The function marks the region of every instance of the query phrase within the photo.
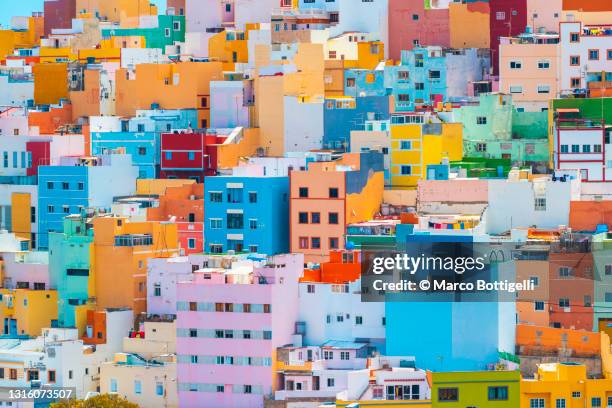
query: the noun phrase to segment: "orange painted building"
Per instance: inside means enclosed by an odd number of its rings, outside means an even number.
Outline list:
[[[306,262],[327,262],[330,251],[344,248],[344,237],[347,224],[369,220],[380,210],[384,185],[384,176],[382,170],[382,155],[371,153],[363,153],[345,154],[341,160],[329,162],[311,162],[306,171],[292,171],[290,175],[290,252],[303,252]],[[376,159],[380,158],[380,165]]]
[[[612,230],[612,200],[607,200],[605,201],[574,201],[570,202],[570,210],[569,225],[573,231],[595,231],[598,224],[603,224],[607,225],[609,230]]]
[[[572,355],[586,357],[599,356],[601,349],[601,344],[600,333],[581,330],[562,329],[549,327],[518,324],[516,327],[516,344],[519,349],[521,354],[527,355],[556,354],[560,351],[572,350]]]
[[[100,115],[100,72],[97,70],[92,70],[86,69],[84,72],[84,86],[82,91],[69,91],[69,97],[73,106],[72,113],[72,120],[76,120],[77,118],[91,116],[96,116]]]
[[[46,63],[34,65],[32,69],[34,77],[34,100],[35,104],[58,104],[60,100],[68,98],[68,76],[67,63]]]
[[[490,8],[488,2],[473,2],[469,3],[449,3],[450,41],[451,48],[490,48],[490,33],[489,35],[490,26],[489,22],[490,16]]]
[[[198,127],[207,128],[210,122],[210,81],[223,79],[221,62],[183,62],[174,64],[138,64],[133,75],[125,69],[116,70],[116,115],[121,116],[133,116],[137,109],[149,109],[153,106],[157,106],[162,109],[183,109],[194,108],[198,109]]]
[[[91,255],[92,273],[95,284],[96,310],[102,310],[109,308],[131,308],[135,315],[146,311],[146,291],[147,259],[155,257],[170,257],[179,254],[178,246],[177,225],[173,223],[151,222],[131,222],[125,217],[99,217],[94,219],[93,224],[95,232]]]
[[[29,111],[28,116],[28,125],[31,127],[37,126],[41,135],[53,134],[57,133],[58,128],[64,125],[72,123],[72,106],[70,103],[66,102],[61,104],[61,106],[55,107],[52,106],[48,111]]]
[[[82,337],[84,344],[105,344],[107,335],[106,330],[106,311],[101,311],[87,310],[86,315],[86,330]]]
[[[529,291],[519,292],[516,302],[516,306],[519,323],[540,326],[549,326],[549,310],[548,306],[549,292],[549,264],[547,260],[516,260],[516,281],[530,280],[534,282],[535,288],[533,291]]]
[[[209,40],[209,57],[213,60],[223,62],[223,71],[234,71],[235,67],[235,63],[248,63],[248,50],[247,46],[248,38],[248,31],[225,30],[214,35]]]
[[[332,250],[329,255],[329,261],[321,263],[318,269],[305,269],[303,275],[300,279],[300,282],[314,282],[335,284],[351,282],[355,281],[361,277],[361,254],[359,251],[347,250]]]
[[[203,249],[204,195],[204,184],[185,184],[187,185],[166,188],[165,194],[159,197],[159,206],[147,209],[147,220],[154,221],[168,221],[174,218],[178,229],[178,238],[180,243],[181,253],[187,254],[194,253],[201,253]]]

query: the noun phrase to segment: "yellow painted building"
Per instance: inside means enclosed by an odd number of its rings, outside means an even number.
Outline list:
[[[148,0],[76,0],[76,9],[81,17],[95,16],[101,19],[120,24],[122,28],[129,28],[138,27],[139,23],[139,16],[154,16],[158,14],[158,10],[156,6]]]
[[[11,219],[12,231],[16,237],[31,240],[32,212],[31,193],[23,193],[13,192],[11,195]]]
[[[147,259],[157,257],[169,257],[179,255],[177,224],[152,221],[142,222],[131,222],[125,217],[99,217],[94,219],[93,224],[95,233],[90,255],[91,259],[91,267],[90,280],[95,288],[96,306],[97,310],[103,310],[107,308],[131,308],[135,315],[146,311],[146,291]]]
[[[73,51],[70,47],[40,47],[39,51],[40,59],[40,63],[59,63],[67,61],[76,61],[78,57]]]
[[[0,291],[2,301],[0,303],[0,320],[4,325],[2,330],[2,334],[22,335],[37,336],[41,335],[42,329],[47,327],[51,327],[53,320],[57,320],[58,315],[57,300],[57,291],[51,290],[13,289],[2,288]]]
[[[399,188],[415,188],[419,180],[426,178],[427,165],[438,164],[445,158],[451,161],[461,160],[463,154],[462,123],[444,123],[427,114],[412,113],[392,114],[390,139],[391,137],[390,170],[391,186]]]
[[[535,379],[522,379],[521,384],[521,399],[520,408],[545,407],[563,407],[570,408],[599,407],[603,408],[612,406],[612,379],[587,379],[586,366],[575,363],[551,363],[539,365],[537,374]]]
[[[34,85],[34,100],[36,104],[58,104],[62,98],[68,98],[68,75],[66,63],[54,63],[42,64],[33,65]],[[53,77],[53,81],[48,79]]]
[[[223,62],[223,71],[235,71],[235,63],[248,63],[248,31],[225,30],[214,35],[209,40],[209,56],[211,60]]]
[[[28,19],[28,26],[27,30],[0,30],[0,60],[12,53],[15,48],[29,48],[37,46],[43,33],[43,27],[44,21],[42,16],[30,16]]]

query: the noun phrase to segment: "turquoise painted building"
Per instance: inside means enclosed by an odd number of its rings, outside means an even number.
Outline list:
[[[463,124],[463,134],[464,156],[493,159],[510,159],[513,165],[526,165],[531,166],[539,172],[545,172],[548,166],[549,156],[549,148],[547,130],[548,112],[519,112],[513,108],[511,95],[493,93],[479,95],[479,105],[465,105],[453,111],[454,120]]]
[[[64,219],[64,232],[53,232],[49,234],[49,263],[50,283],[51,287],[56,287],[58,292],[58,327],[74,327],[76,323],[75,318],[75,307],[86,304],[89,297],[88,289],[90,274],[90,245],[93,241],[93,228],[88,224],[86,214],[82,213],[69,216]]]
[[[593,235],[592,251],[594,263],[594,318],[593,331],[605,330],[605,326],[609,327],[608,332],[612,331],[612,233],[606,232]]]
[[[162,15],[158,15],[158,26],[149,28],[114,28],[102,29],[102,35],[103,39],[109,39],[113,36],[118,37],[140,36],[144,37],[146,48],[157,48],[162,50],[162,53],[165,53],[165,47],[172,44],[185,41],[185,16]]]

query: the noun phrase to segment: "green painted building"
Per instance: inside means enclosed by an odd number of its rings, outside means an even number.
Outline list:
[[[146,48],[157,48],[162,50],[163,54],[167,45],[172,45],[176,42],[185,42],[185,16],[162,15],[158,15],[158,27],[142,28],[110,28],[101,30],[103,39],[109,39],[114,36],[119,37],[140,36],[144,37]]]
[[[76,326],[75,307],[81,305],[86,304],[89,298],[90,260],[90,245],[93,241],[93,229],[84,215],[71,215],[64,218],[64,232],[49,232],[49,262],[50,286],[57,288],[59,301],[58,306],[58,327],[72,327]]]
[[[599,120],[604,119],[606,124],[612,125],[612,98],[566,98],[562,99],[555,99],[551,101],[552,111],[555,112],[559,109],[570,109],[577,108],[579,111],[577,117],[585,119]]]
[[[464,156],[494,159],[509,159],[513,165],[530,166],[537,172],[546,172],[549,160],[549,151],[547,127],[548,119],[548,112],[519,112],[513,108],[511,95],[493,93],[480,95],[478,104],[462,106],[454,112],[454,120],[463,124]]]
[[[500,408],[515,408],[520,406],[520,371],[475,371],[473,372],[432,372],[432,390],[431,395],[432,407],[459,408],[473,407]]]

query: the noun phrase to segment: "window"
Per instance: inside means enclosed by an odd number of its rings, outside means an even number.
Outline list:
[[[612,276],[612,264],[606,264],[604,268],[606,277],[607,276]]]
[[[339,245],[338,244],[338,238],[332,238],[334,237],[330,238],[329,239],[329,248],[332,249],[338,249]]]
[[[555,407],[558,408],[566,408],[566,400],[564,399],[556,399],[556,402]]]
[[[572,32],[574,33],[570,33],[570,42],[579,42],[580,40],[580,34],[576,32]]]
[[[302,198],[307,198],[309,193],[308,188],[306,187],[300,187],[299,190],[299,197]]]
[[[542,60],[544,61],[538,61],[538,69],[549,69],[550,67],[550,61],[546,60]]]
[[[492,401],[501,400],[508,400],[508,387],[506,386],[495,386],[493,387],[489,387],[488,390],[488,400]]]
[[[52,213],[56,212],[54,210],[54,206],[52,205],[48,205],[48,209],[47,207],[48,213]]]
[[[487,150],[487,144],[485,143],[477,143],[476,146],[476,151],[479,152],[486,152]]]
[[[409,141],[401,141],[400,144],[400,149],[403,150],[411,150],[411,142]]]
[[[522,62],[520,61],[511,61],[510,64],[510,69],[521,69],[522,67]]]
[[[248,195],[249,203],[257,203],[257,192],[249,192]]]
[[[599,50],[595,49],[589,49],[588,54],[588,59],[591,60],[599,60]]]
[[[570,307],[570,303],[568,298],[560,298],[559,301],[559,307],[564,308]]]
[[[440,77],[441,75],[439,70],[430,70],[429,73],[429,79],[440,79]]]
[[[477,119],[477,124],[480,125],[486,125],[487,123],[487,117],[485,116],[478,116]]]
[[[257,228],[257,219],[249,219],[249,229],[252,230],[256,230]]]
[[[180,21],[173,21],[173,30],[176,31],[180,31]]]
[[[81,191],[85,190],[84,189],[84,183],[82,182],[78,182],[77,185],[77,189]]]
[[[398,71],[398,80],[409,80],[409,71]]]
[[[110,379],[110,392],[117,392],[117,380],[115,379]]]
[[[334,387],[335,385],[335,379],[333,378],[327,378],[327,386],[330,387]]]
[[[355,87],[355,78],[347,78],[346,81],[346,87]]]
[[[315,293],[315,285],[313,284],[308,284],[307,287],[307,293]]]
[[[593,397],[591,400],[591,407],[596,408],[601,407],[601,398],[599,397]]]
[[[349,352],[345,351],[341,351],[340,354],[340,360],[348,360],[350,359],[350,355]]]
[[[501,21],[506,19],[505,12],[503,11],[497,11],[496,14],[496,20]]]
[[[134,383],[134,393],[137,394],[141,394],[142,392],[142,384],[140,380],[135,380]]]
[[[570,81],[571,85],[571,88],[580,88],[581,86],[581,78],[577,77],[572,77]]]
[[[213,202],[222,202],[222,193],[220,192],[211,192],[209,193],[210,201]]]
[[[189,238],[188,241],[188,248],[191,249],[195,249],[196,247],[196,239],[194,238]]]
[[[412,174],[411,170],[411,166],[409,165],[403,165],[400,167],[401,175],[410,175]]]
[[[338,198],[339,196],[338,188],[329,188],[329,198]]]
[[[156,395],[161,396],[165,395],[164,394],[164,390],[163,383],[161,382],[156,382]]]
[[[68,190],[69,188],[69,183],[67,182],[62,182],[62,189],[64,190]]]
[[[582,146],[582,152],[585,153],[590,153],[590,145],[589,145],[586,144]]]
[[[312,213],[311,214],[311,223],[314,224],[320,224],[320,213],[318,212],[314,212]]]
[[[189,329],[189,337],[193,338],[197,337],[197,329]]]
[[[572,147],[572,153],[580,153],[580,146],[577,144],[573,144]]]
[[[546,211],[546,198],[538,197],[534,199],[534,210],[537,211]]]
[[[154,296],[158,297],[161,296],[161,285],[159,283],[155,283],[157,284],[154,284]]]
[[[438,391],[438,401],[445,402],[459,401],[458,400],[458,388],[439,388]]]
[[[596,153],[601,153],[602,151],[602,146],[600,144],[597,144],[593,145],[593,152]]]
[[[559,277],[568,277],[572,276],[572,271],[570,267],[566,267],[564,266],[559,268]]]
[[[420,82],[416,82],[415,85],[415,90],[421,91],[424,90],[424,83]]]
[[[510,86],[509,89],[510,93],[522,93],[523,91],[523,90],[522,86]]]
[[[318,237],[312,237],[311,240],[311,248],[314,249],[320,249],[320,238]]]
[[[530,403],[529,408],[545,408],[545,399],[541,398],[532,398],[534,399],[530,399]]]
[[[569,153],[569,146],[567,145],[561,145],[561,150],[560,148],[561,153]]]
[[[570,56],[570,66],[579,66],[580,64],[580,56]]]
[[[165,159],[168,160],[172,160],[172,152],[165,152]]]
[[[308,224],[308,213],[306,212],[300,212],[298,215],[298,222],[301,224]]]
[[[302,249],[308,249],[309,247],[309,241],[307,237],[300,237],[299,240],[299,248]]]
[[[535,301],[534,304],[534,310],[537,311],[544,311],[544,301]]]
[[[548,85],[538,85],[537,88],[537,92],[540,94],[546,94],[550,93],[550,86]]]
[[[56,374],[55,370],[49,370],[48,373],[48,382],[51,383],[55,383],[56,381]],[[2,379],[4,376],[5,375],[2,375]]]
[[[63,205],[63,213],[68,214],[70,213],[70,209],[69,206],[65,205],[64,207]]]
[[[607,54],[607,58],[608,60],[612,60],[612,49],[608,49],[606,53]],[[611,405],[612,405],[612,404],[608,404]]]
[[[212,218],[209,220],[210,228],[213,229],[222,229],[222,219]]]
[[[165,37],[170,37],[171,33],[170,29],[169,28],[165,28],[164,31]]]
[[[409,94],[398,94],[398,102],[410,102],[410,98]]]
[[[328,223],[331,224],[338,224],[338,213],[336,212],[330,212],[328,215]]]
[[[362,325],[363,323],[363,317],[361,316],[356,316],[355,319],[355,324],[358,325]]]

